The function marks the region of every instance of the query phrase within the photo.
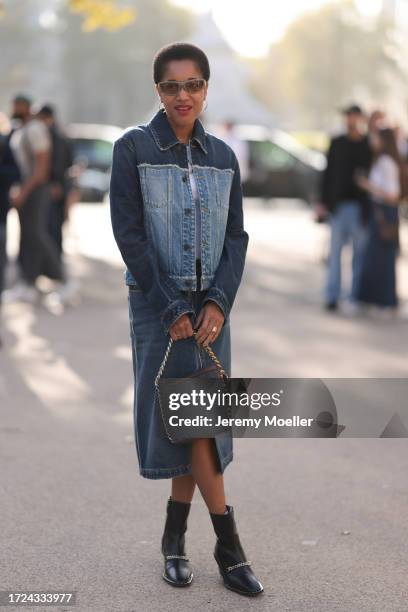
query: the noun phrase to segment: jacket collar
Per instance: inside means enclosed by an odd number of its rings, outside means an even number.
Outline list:
[[[151,120],[148,125],[153,135],[155,141],[161,150],[165,150],[179,143],[179,141],[173,129],[168,120],[167,115],[164,109],[159,109]],[[196,118],[191,139],[193,141],[195,140],[200,146],[204,153],[207,154],[206,143],[206,133],[200,120]]]

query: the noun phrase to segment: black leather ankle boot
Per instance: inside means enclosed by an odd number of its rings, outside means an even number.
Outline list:
[[[193,578],[193,574],[189,565],[189,560],[186,555],[185,550],[185,532],[187,528],[187,518],[190,510],[191,504],[172,500],[170,495],[167,502],[167,514],[164,532],[162,537],[161,546],[161,550],[164,556],[164,571],[162,576],[170,585],[183,587],[190,585]]]
[[[237,530],[234,517],[233,507],[227,505],[228,514],[210,514],[214,529],[217,536],[217,541],[215,546],[214,555],[216,561],[225,586],[230,589],[243,595],[255,596],[263,592],[263,586],[257,579],[254,574],[247,559],[241,544]]]

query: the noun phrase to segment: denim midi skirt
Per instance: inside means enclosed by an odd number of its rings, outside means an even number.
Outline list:
[[[159,315],[153,311],[141,289],[135,286],[129,286],[128,296],[130,331],[134,380],[134,401],[133,406],[135,442],[139,466],[140,476],[151,479],[171,478],[192,473],[191,456],[192,442],[177,444],[170,442],[166,435],[155,390],[154,382],[163,359],[170,337],[164,334]],[[194,338],[190,337],[173,342],[162,377],[186,377],[196,370],[214,363]],[[231,377],[231,355],[230,322],[228,316],[217,339],[210,346],[220,361],[227,374]],[[233,458],[232,433],[223,432],[213,438],[218,459],[218,470],[222,473]],[[183,291],[197,317],[200,311],[202,302],[208,291]]]

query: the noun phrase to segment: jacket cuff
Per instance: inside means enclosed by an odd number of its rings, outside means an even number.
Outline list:
[[[220,307],[224,314],[224,322],[228,317],[230,313],[231,308],[224,292],[220,289],[215,287],[211,287],[207,292],[207,294],[203,301],[203,305],[204,304],[209,301],[213,301]]]
[[[173,324],[181,315],[190,313],[194,315],[194,311],[191,306],[187,301],[183,300],[176,300],[169,305],[164,312],[161,317],[161,322],[165,333],[168,334],[170,328]]]

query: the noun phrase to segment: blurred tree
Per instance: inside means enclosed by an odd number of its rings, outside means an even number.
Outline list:
[[[65,7],[60,10],[60,18],[65,25],[63,52],[61,60],[61,69],[65,84],[65,95],[67,115],[72,121],[105,122],[126,126],[141,120],[154,104],[155,94],[152,76],[152,59],[158,48],[171,41],[184,39],[190,32],[192,23],[190,13],[169,4],[164,0],[132,0],[132,7],[137,13],[137,19],[127,27],[117,32],[109,32],[101,29],[84,34],[81,25],[81,16],[70,13]]]
[[[38,103],[48,102],[56,104],[64,121],[100,123],[110,123],[125,126],[132,124],[144,118],[154,105],[155,95],[151,64],[155,52],[166,43],[187,38],[192,30],[192,16],[188,11],[171,5],[165,0],[126,0],[126,6],[138,17],[119,30],[109,30],[102,28],[84,31],[84,13],[72,11],[66,0],[5,0],[5,16],[0,21],[0,33],[1,45],[5,52],[0,54],[0,110],[8,111],[10,97],[18,91],[30,93]]]
[[[83,30],[88,32],[93,31],[99,28],[104,28],[110,31],[114,31],[129,25],[135,20],[136,12],[134,8],[128,6],[124,7],[118,6],[117,2],[113,0],[68,0],[68,4],[72,11],[82,14],[85,18],[83,24]]]
[[[295,124],[307,128],[328,128],[340,105],[354,98],[363,102],[374,99],[381,103],[387,96],[390,75],[405,81],[405,76],[398,66],[392,23],[383,14],[371,21],[363,20],[352,1],[343,1],[329,4],[314,12],[306,13],[290,25],[281,41],[272,46],[265,62],[259,62],[254,72],[253,87],[258,96],[289,125]]]
[[[0,21],[0,36],[2,51],[0,55],[0,107],[2,111],[8,109],[10,95],[19,91],[29,91],[35,95],[37,89],[32,85],[31,76],[39,62],[47,63],[41,51],[43,41],[42,34],[46,34],[42,29],[38,20],[38,16],[41,12],[40,0],[11,0],[6,0],[3,4],[3,17]],[[43,93],[47,96],[47,90]]]
[[[115,31],[128,25],[134,21],[136,16],[136,12],[133,7],[120,5],[117,0],[66,0],[67,4],[73,12],[80,13],[84,17],[83,26],[84,31],[92,31],[99,28],[103,28],[111,31]],[[0,18],[6,14],[5,0],[0,0]]]

